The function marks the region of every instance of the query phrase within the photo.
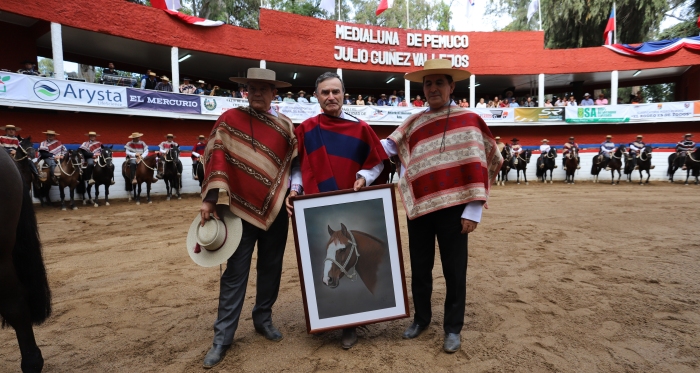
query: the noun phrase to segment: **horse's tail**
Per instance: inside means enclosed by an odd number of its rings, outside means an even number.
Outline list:
[[[81,195],[86,193],[86,187],[85,182],[82,177],[78,180],[78,182],[75,191],[76,192]]]
[[[25,188],[23,194],[23,198],[20,215],[16,232],[16,241],[13,253],[13,263],[20,282],[26,290],[25,294],[28,302],[31,322],[36,325],[43,323],[50,315],[52,310],[51,303],[51,292],[49,286],[45,267],[42,255],[42,247],[39,236],[35,214],[32,201],[29,195],[29,189]]]
[[[674,159],[673,154],[670,154],[668,158],[668,163],[667,176],[669,176],[671,175],[671,171],[674,163],[675,161],[675,157]]]

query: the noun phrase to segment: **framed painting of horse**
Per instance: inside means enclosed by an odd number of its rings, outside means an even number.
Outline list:
[[[294,214],[292,218],[301,286],[308,332],[313,333],[409,317],[409,310],[396,206],[395,190],[393,184],[366,187],[357,192],[348,190],[293,197]]]

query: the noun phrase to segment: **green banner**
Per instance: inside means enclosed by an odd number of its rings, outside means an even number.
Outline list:
[[[629,122],[632,112],[631,107],[617,105],[613,106],[588,106],[582,107],[566,106],[566,123],[616,123]]]

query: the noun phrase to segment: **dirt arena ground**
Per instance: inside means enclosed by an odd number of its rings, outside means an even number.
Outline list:
[[[444,287],[439,259],[435,266],[434,320],[428,331],[415,340],[403,340],[400,336],[410,319],[369,326],[354,349],[342,351],[339,331],[313,336],[306,333],[293,237],[290,227],[280,297],[273,312],[274,322],[286,337],[279,343],[270,342],[254,332],[250,315],[255,296],[255,271],[251,272],[245,306],[233,349],[215,372],[699,372],[700,364],[700,187],[654,183],[650,186],[593,184],[589,182],[569,186],[559,184],[495,187],[489,209],[475,233],[470,236],[467,304],[462,350],[452,356],[442,352],[442,307]],[[46,361],[45,372],[202,372],[201,362],[211,343],[218,296],[219,268],[204,269],[191,262],[184,248],[186,230],[199,206],[196,197],[189,196],[180,201],[167,202],[158,196],[153,205],[136,206],[116,199],[110,207],[82,207],[76,211],[37,208],[46,261],[53,294],[54,315],[35,331]],[[0,372],[19,372],[19,354],[13,330],[0,330]],[[410,290],[410,272],[405,216],[399,202],[404,258]]]

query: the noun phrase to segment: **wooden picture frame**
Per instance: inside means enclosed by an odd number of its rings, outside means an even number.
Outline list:
[[[290,198],[294,206],[292,221],[307,329],[310,334],[326,331],[410,317],[396,204],[395,189],[393,183],[363,188],[359,191],[346,190],[299,196]]]

